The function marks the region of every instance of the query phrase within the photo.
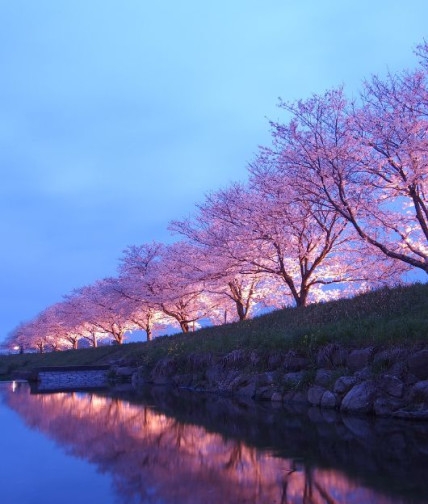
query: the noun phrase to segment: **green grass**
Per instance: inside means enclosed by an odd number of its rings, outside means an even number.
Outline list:
[[[135,365],[144,364],[151,367],[162,357],[183,357],[192,353],[210,353],[221,355],[236,349],[258,352],[261,356],[293,349],[305,355],[313,356],[315,351],[324,344],[337,342],[347,347],[413,345],[420,343],[428,343],[428,284],[415,284],[410,286],[401,286],[374,291],[349,299],[311,305],[304,308],[289,308],[277,311],[243,322],[202,329],[193,333],[159,337],[148,343],[132,343],[120,346],[105,346],[94,349],[83,349],[75,351],[52,352],[45,354],[29,354],[5,356],[0,357],[0,375],[6,376],[16,369],[29,369],[40,366],[54,366],[104,364],[116,361],[128,362]]]

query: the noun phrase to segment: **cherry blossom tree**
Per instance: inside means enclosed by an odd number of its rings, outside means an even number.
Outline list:
[[[351,117],[352,131],[361,144],[360,155],[356,164],[358,175],[347,179],[338,187],[343,187],[343,202],[349,204],[347,209],[343,203],[339,207],[363,239],[380,250],[388,256],[420,269],[428,273],[428,98],[427,73],[420,71],[395,76],[391,75],[383,81],[375,77],[366,84],[362,98],[363,106],[355,110]],[[351,195],[358,187],[363,191],[364,197],[359,198],[355,204]]]
[[[67,299],[54,305],[56,315],[62,322],[65,328],[65,333],[63,337],[72,347],[74,350],[78,348],[80,339],[88,341],[90,345],[96,347],[100,337],[106,337],[106,333],[100,333],[98,327],[90,324],[85,318],[85,313],[82,305],[78,297],[67,297]]]
[[[118,292],[123,298],[123,307],[126,318],[138,328],[145,332],[147,341],[152,341],[154,333],[160,330],[169,324],[168,320],[162,312],[157,309],[155,303],[148,301],[149,296],[145,295],[142,288],[143,286],[138,282],[138,278],[133,276],[125,276],[120,278],[117,287]]]
[[[271,291],[277,290],[278,281],[282,282],[297,306],[306,306],[310,294],[314,300],[327,299],[338,295],[338,291],[328,286],[357,280],[354,261],[349,261],[344,251],[349,244],[349,235],[345,233],[346,221],[336,212],[323,207],[301,197],[292,184],[283,183],[273,191],[264,182],[269,173],[263,172],[259,161],[258,177],[254,177],[251,189],[237,184],[228,189],[209,195],[204,204],[199,206],[199,211],[194,220],[175,224],[175,228],[194,239],[217,250],[219,255],[223,255],[234,262],[241,275],[263,275],[277,284]],[[263,179],[263,185],[258,179]]]
[[[49,341],[45,334],[41,333],[39,329],[39,324],[36,323],[38,322],[34,322],[26,329],[30,329],[27,332],[28,340],[32,348],[36,349],[40,353],[44,353],[48,347]]]
[[[74,303],[76,310],[82,318],[82,321],[90,331],[93,345],[96,346],[97,338],[99,334],[110,334],[117,344],[122,344],[124,339],[125,333],[136,327],[127,319],[123,304],[123,300],[116,287],[116,279],[110,278],[106,278],[88,286],[75,290],[72,296],[68,297],[69,302]]]
[[[21,324],[11,333],[9,341],[10,348],[14,348],[16,346],[23,350],[27,348],[35,350],[40,353],[44,353],[49,347],[49,338],[45,330],[46,329],[42,315],[42,314],[33,319],[22,324]]]
[[[5,348],[14,351],[19,351],[19,353],[24,353],[26,349],[30,348],[29,341],[26,330],[26,323],[21,323],[10,332],[5,339],[2,345]]]
[[[53,350],[60,350],[68,348],[77,349],[79,340],[81,339],[81,334],[70,324],[70,320],[65,317],[64,308],[64,303],[57,303],[45,309],[37,318],[37,322],[40,326],[40,331],[44,333],[46,339]]]
[[[73,294],[65,296],[65,300],[61,304],[61,316],[66,322],[71,332],[79,334],[83,340],[87,341],[90,346],[97,347],[99,342],[110,337],[109,333],[100,328],[97,324],[91,322],[93,315],[88,313],[88,305],[83,296],[79,296],[76,291]]]
[[[422,44],[418,45],[416,52],[420,59],[420,64],[426,69],[428,69],[428,42],[424,41]]]
[[[227,280],[226,285],[223,277],[217,281],[212,280],[208,283],[207,287],[211,293],[217,294],[229,298],[235,306],[236,312],[239,320],[241,321],[249,318],[251,310],[254,309],[256,302],[256,293],[259,282],[259,278],[254,275],[250,277],[236,275]],[[224,323],[228,321],[227,316],[227,309],[225,309]]]
[[[235,255],[223,249],[215,230],[210,227],[214,225],[212,219],[205,220],[205,215],[201,213],[194,220],[172,221],[169,229],[184,236],[190,241],[197,252],[196,259],[191,262],[198,277],[204,284],[205,291],[214,296],[218,296],[221,303],[217,311],[218,315],[217,319],[225,322],[237,319],[241,321],[246,320],[258,305],[265,303],[271,290],[271,282],[264,276],[258,273],[250,274],[241,274],[240,265],[235,259]]]
[[[204,282],[201,281],[200,270],[197,266],[198,251],[187,242],[178,242],[171,245],[164,247],[160,261],[156,265],[156,269],[154,273],[153,298],[164,313],[179,323],[182,332],[186,333],[197,328],[200,320],[210,317],[216,306],[217,300],[205,290]]]
[[[163,249],[163,245],[155,243],[138,246],[131,246],[124,250],[120,263],[119,269],[120,275],[116,287],[118,292],[124,299],[124,304],[127,318],[139,328],[145,331],[147,340],[151,342],[154,332],[169,325],[169,321],[155,300],[154,291],[154,283],[155,275],[154,268],[156,263],[159,259]]]
[[[204,285],[195,266],[196,265],[195,256],[197,252],[189,243],[179,242],[168,246],[157,243],[148,244],[137,247],[130,247],[125,251],[120,269],[121,273],[133,278],[141,292],[140,297],[150,306],[160,311],[177,322],[184,333],[188,332],[202,319],[208,317],[214,304],[208,293],[204,291]]]
[[[18,347],[22,353],[27,348],[32,348],[42,353],[48,350],[62,350],[68,347],[77,348],[77,342],[80,336],[75,334],[71,333],[66,323],[58,309],[58,305],[52,305],[44,310],[32,320],[26,323],[19,325],[10,335],[8,339],[8,347],[13,348]]]
[[[331,91],[322,96],[315,96],[309,100],[283,105],[294,116],[290,124],[274,124],[274,149],[280,170],[286,175],[291,172],[300,177],[301,185],[310,201],[319,202],[327,209],[336,212],[351,225],[361,240],[390,258],[401,262],[408,267],[416,267],[428,272],[428,252],[427,167],[428,139],[426,74],[422,71],[397,76],[391,75],[384,81],[374,78],[366,84],[361,106],[349,107],[342,90]]]

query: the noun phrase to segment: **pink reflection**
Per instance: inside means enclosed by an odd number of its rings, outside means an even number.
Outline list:
[[[362,503],[397,504],[405,501],[388,498],[353,481],[339,471],[318,469],[309,470],[292,460],[279,458],[268,452],[258,450],[238,441],[210,432],[199,426],[185,424],[145,406],[132,404],[122,400],[78,393],[61,393],[49,395],[30,395],[26,387],[11,387],[5,396],[7,404],[20,414],[30,426],[38,429],[62,445],[72,454],[96,464],[100,470],[111,474],[118,494],[124,502],[149,502],[215,504],[221,503],[346,504]]]

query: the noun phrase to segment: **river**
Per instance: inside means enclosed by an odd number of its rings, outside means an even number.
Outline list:
[[[27,383],[9,382],[0,384],[0,466],[2,502],[16,504],[95,504],[99,503],[218,504],[236,503],[329,504],[379,504],[428,503],[428,427],[426,423],[340,416],[337,412],[303,408],[288,408],[158,387],[147,388],[138,394],[127,389],[110,391],[39,393],[31,391]]]

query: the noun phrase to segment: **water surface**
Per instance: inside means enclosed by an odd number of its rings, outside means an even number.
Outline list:
[[[428,424],[346,417],[314,409],[287,409],[218,397],[158,387],[149,388],[138,395],[129,391],[91,392],[32,393],[27,384],[8,383],[0,385],[0,433],[2,501],[14,503],[49,504],[119,503],[206,504],[231,503],[334,504],[395,504],[428,502]]]

